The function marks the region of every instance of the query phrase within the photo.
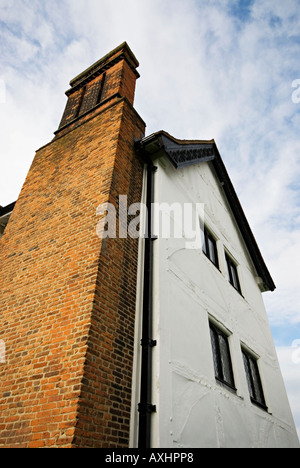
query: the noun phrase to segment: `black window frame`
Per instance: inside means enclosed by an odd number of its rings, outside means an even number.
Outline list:
[[[242,352],[244,365],[248,387],[250,398],[252,403],[264,410],[268,412],[268,408],[266,404],[260,373],[258,365],[258,359],[256,358],[244,348],[242,348]]]
[[[226,261],[228,277],[229,282],[234,288],[237,291],[242,295],[242,294],[239,277],[237,264],[232,259],[229,255],[225,252]]]
[[[232,362],[230,349],[228,336],[218,327],[210,321],[209,323],[213,357],[215,374],[216,381],[222,385],[228,388],[233,392],[236,393],[237,389],[236,390],[235,383]]]
[[[203,233],[203,241],[202,250],[205,255],[212,263],[218,270],[219,268],[219,262],[217,246],[217,242],[215,238],[208,229],[207,229],[205,225],[202,231]]]

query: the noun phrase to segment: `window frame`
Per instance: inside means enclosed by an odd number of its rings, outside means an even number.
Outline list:
[[[261,378],[260,371],[258,364],[259,359],[257,358],[251,353],[246,349],[242,346],[242,353],[244,366],[249,393],[250,399],[252,403],[264,410],[268,411],[265,398],[264,390],[262,384]]]
[[[225,252],[225,256],[227,269],[228,279],[229,283],[233,286],[233,288],[237,291],[242,295],[241,287],[240,282],[237,263],[235,262],[227,252]]]
[[[231,355],[229,343],[229,336],[225,333],[216,325],[211,321],[209,321],[210,335],[212,350],[214,366],[214,370],[216,381],[230,390],[236,394],[237,390],[235,386],[235,382],[233,368]],[[226,355],[225,357],[223,353],[223,359],[222,356],[221,344],[220,340],[223,339],[223,347],[225,343]],[[229,372],[229,379],[226,377],[225,372]],[[227,369],[224,369],[226,365]],[[224,348],[223,351],[224,354]]]
[[[204,254],[211,262],[218,270],[219,268],[219,261],[217,245],[217,241],[216,239],[211,232],[205,225],[202,230],[203,238],[202,251]],[[212,255],[211,250],[211,246],[213,250],[213,254]],[[205,246],[205,251],[204,249]]]

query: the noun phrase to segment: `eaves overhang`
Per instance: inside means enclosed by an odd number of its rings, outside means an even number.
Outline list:
[[[13,210],[16,203],[17,202],[13,202],[5,207],[0,206],[0,218],[11,214]]]
[[[3,231],[8,223],[9,219],[14,208],[16,202],[15,202],[8,205],[5,207],[0,206],[0,232],[4,232]]]
[[[264,260],[261,253],[232,183],[214,140],[179,140],[173,137],[164,131],[159,131],[136,142],[136,147],[143,155],[146,160],[153,160],[165,155],[167,156],[175,168],[179,169],[203,162],[211,162],[230,207],[255,268],[263,291],[274,291],[276,287]]]

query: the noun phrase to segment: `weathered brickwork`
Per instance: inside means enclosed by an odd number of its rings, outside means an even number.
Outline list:
[[[103,109],[104,105],[110,105],[112,101],[117,99],[122,96],[127,98],[129,102],[133,105],[135,89],[135,82],[139,75],[136,69],[138,62],[125,43],[124,47],[119,48],[109,54],[89,69],[83,76],[81,75],[71,81],[71,89],[66,92],[68,99],[65,110],[59,128],[59,134],[66,125],[76,125],[76,119],[89,113],[88,118],[91,118],[91,112],[97,112],[99,105]]]
[[[115,96],[95,109],[57,133],[55,139],[37,152],[0,245],[1,274],[0,279],[0,338],[6,343],[6,364],[0,364],[0,447],[128,447],[135,312],[137,259],[138,241],[133,239],[99,239],[96,233],[97,222],[96,209],[100,203],[111,202],[116,206],[120,194],[128,195],[128,203],[139,202],[141,197],[143,165],[134,150],[134,140],[144,133],[145,125],[132,107],[136,75],[123,57],[128,53],[128,45],[122,45],[123,58],[111,67],[120,67],[119,73],[107,66],[103,93],[118,88],[119,96]],[[102,72],[83,86],[93,86],[104,78]],[[97,93],[91,88],[90,93],[97,99]]]

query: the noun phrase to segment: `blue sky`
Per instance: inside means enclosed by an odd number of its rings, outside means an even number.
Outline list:
[[[231,15],[236,17],[239,21],[243,22],[247,22],[250,19],[251,15],[251,11],[254,1],[255,0],[237,0],[239,1],[234,1],[230,3],[229,7],[229,11]]]
[[[264,298],[296,422],[300,429],[300,404],[298,400],[300,384],[300,365],[292,363],[292,343],[300,337],[300,138],[300,102],[293,102],[293,81],[300,78],[300,8],[297,0],[113,0],[0,0],[0,122],[2,131],[0,145],[1,170],[0,177],[0,204],[5,205],[17,199],[36,150],[50,140],[58,126],[66,101],[64,93],[73,77],[115,47],[126,40],[139,60],[141,78],[137,83],[135,107],[147,124],[147,134],[163,129],[178,138],[215,139],[267,264],[277,286],[276,292],[264,294]]]

